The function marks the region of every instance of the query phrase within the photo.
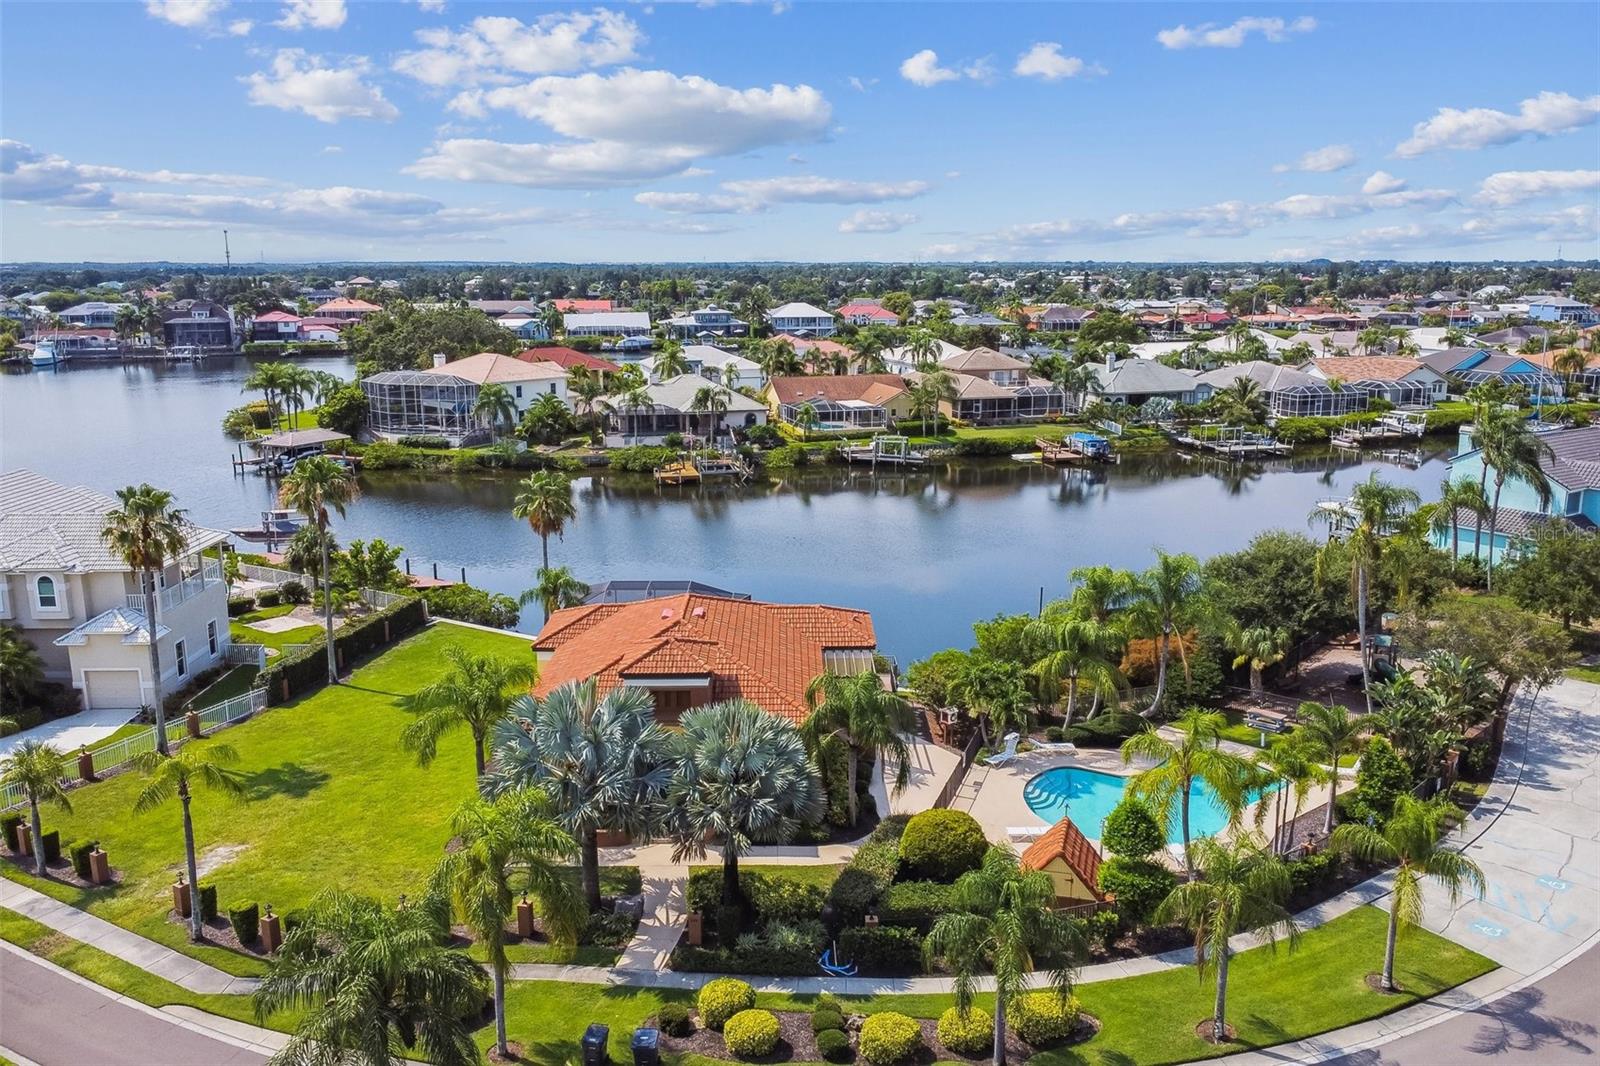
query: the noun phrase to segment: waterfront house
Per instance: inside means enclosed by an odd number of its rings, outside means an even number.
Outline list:
[[[1588,304],[1564,296],[1544,295],[1529,298],[1527,305],[1527,316],[1536,321],[1589,326],[1600,322],[1600,311]]]
[[[615,363],[591,354],[560,346],[544,346],[525,350],[515,354],[515,358],[528,362],[552,362],[571,373],[575,369],[581,367],[601,375],[618,372],[621,368]]]
[[[1600,351],[1584,352],[1584,369],[1575,373],[1564,370],[1559,372],[1555,370],[1555,364],[1569,349],[1557,348],[1548,351],[1528,354],[1521,357],[1527,362],[1559,378],[1570,377],[1583,392],[1600,393]]]
[[[1068,816],[1064,817],[1023,851],[1020,863],[1025,870],[1044,872],[1050,877],[1058,903],[1070,905],[1099,902],[1105,898],[1098,888],[1098,874],[1102,860],[1095,848],[1082,834]]]
[[[234,338],[231,312],[216,302],[205,300],[194,300],[164,316],[162,324],[163,339],[166,347],[227,348],[232,346]]]
[[[765,380],[759,364],[744,356],[709,345],[692,344],[683,347],[683,354],[691,372],[698,374],[711,381],[734,388],[759,389]],[[653,374],[655,359],[647,358],[639,363],[648,373]],[[729,367],[732,367],[733,381],[728,381]]]
[[[61,485],[27,469],[0,473],[0,622],[18,627],[43,660],[46,678],[76,687],[87,708],[125,710],[131,715],[154,700],[149,655],[150,626],[145,616],[140,576],[108,549],[101,535],[106,515],[120,506],[115,499],[86,488]],[[227,588],[217,559],[202,554],[227,540],[227,534],[185,522],[183,547],[159,575],[155,624],[165,691],[170,692],[189,682],[195,674],[224,663],[229,642]]]
[[[563,314],[563,330],[568,337],[589,336],[647,337],[651,328],[648,312],[634,311],[601,311],[597,312],[571,312]]]
[[[541,318],[506,315],[497,320],[499,324],[523,341],[535,342],[550,340],[548,327]]]
[[[954,374],[980,378],[994,385],[1009,388],[1017,388],[1027,384],[1030,364],[1022,360],[987,347],[980,346],[975,348],[942,358],[938,363],[942,368]]]
[[[741,393],[729,390],[695,373],[686,373],[666,380],[649,384],[644,388],[650,399],[649,407],[632,408],[617,400],[607,417],[605,443],[608,448],[639,444],[662,445],[669,434],[693,435],[712,439],[767,422],[768,410],[764,404]],[[702,390],[716,390],[724,405],[720,415],[697,408],[696,400]]]
[[[834,318],[829,312],[803,302],[790,302],[770,310],[767,314],[768,323],[774,332],[810,337],[829,337],[837,330]]]
[[[524,318],[537,318],[541,311],[541,305],[536,301],[523,299],[521,300],[468,300],[467,305],[491,318],[504,319],[509,317]]]
[[[299,340],[310,342],[339,343],[343,338],[340,324],[329,320],[320,320],[306,319],[301,322]]]
[[[1109,355],[1105,364],[1094,367],[1101,383],[1098,394],[1091,398],[1110,403],[1123,403],[1138,407],[1153,399],[1170,400],[1175,403],[1198,403],[1210,395],[1209,390],[1199,384],[1195,377],[1152,360],[1136,358],[1119,360]]]
[[[930,357],[913,355],[907,345],[884,350],[883,355],[886,371],[904,375],[922,369],[922,360]],[[936,363],[964,353],[968,350],[950,342],[935,338],[931,360]],[[848,356],[849,352],[843,345],[836,345]]]
[[[893,327],[899,325],[899,315],[875,302],[869,301],[852,301],[841,306],[834,313],[836,317],[858,326],[880,325]]]
[[[957,373],[950,376],[954,397],[940,401],[940,413],[974,425],[1004,424],[1041,419],[1060,415],[1067,410],[1068,399],[1063,391],[1044,379],[1025,379],[1018,385],[999,385],[984,377]],[[921,374],[912,371],[907,377],[920,381]]]
[[[1542,506],[1534,486],[1521,478],[1508,478],[1500,491],[1500,510],[1492,546],[1485,527],[1479,546],[1475,517],[1464,511],[1458,514],[1459,551],[1462,555],[1487,554],[1492,550],[1496,561],[1505,556],[1514,557],[1535,547],[1540,527],[1555,517],[1561,517],[1583,529],[1593,531],[1600,526],[1600,426],[1547,430],[1538,435],[1550,450],[1539,462],[1552,494],[1549,504]],[[1464,479],[1477,483],[1484,474],[1483,457],[1467,425],[1460,433],[1457,454],[1449,461],[1449,481]],[[1449,534],[1434,537],[1437,546],[1450,551]],[[1490,471],[1490,493],[1492,497],[1494,473]]]
[[[1368,393],[1354,389],[1334,388],[1324,379],[1298,369],[1267,361],[1254,360],[1223,366],[1200,374],[1195,380],[1209,398],[1231,387],[1242,377],[1256,383],[1272,417],[1334,416],[1365,410],[1371,397]]]
[[[29,336],[28,343],[35,345],[41,341],[49,340],[60,354],[83,355],[108,355],[120,352],[120,343],[113,329],[107,328],[85,328],[68,330],[39,330]]]
[[[748,325],[745,321],[735,318],[731,312],[716,305],[712,304],[667,320],[666,325],[668,336],[676,339],[687,340],[745,336],[748,332]]]
[[[1488,381],[1525,386],[1534,395],[1558,394],[1562,392],[1560,381],[1545,368],[1526,356],[1502,353],[1492,349],[1469,347],[1455,347],[1423,355],[1420,361],[1466,388]]]
[[[256,316],[251,322],[252,339],[256,341],[293,341],[301,339],[302,317],[279,309]]]
[[[435,365],[424,371],[403,370],[382,372],[363,379],[360,384],[368,400],[368,430],[379,439],[396,440],[410,436],[441,436],[456,447],[490,438],[492,428],[473,409],[483,385],[491,382],[503,386],[512,397],[518,421],[541,396],[552,395],[568,405],[566,369],[551,361],[527,361],[497,353],[480,353],[452,362],[435,355]]]
[[[359,321],[372,314],[383,310],[380,306],[364,300],[340,297],[327,301],[317,306],[314,311],[315,316],[325,318],[349,321]]]
[[[810,714],[804,690],[814,677],[826,673],[851,675],[875,670],[876,636],[868,612],[823,605],[791,605],[700,594],[685,594],[623,603],[593,603],[554,612],[532,642],[540,673],[533,695],[544,696],[562,684],[594,678],[600,695],[619,687],[642,689],[653,698],[657,722],[674,726],[689,709],[722,700],[746,699],[797,724]]]
[[[1042,311],[1037,320],[1039,330],[1049,332],[1075,332],[1096,313],[1094,309],[1064,305],[1049,305]]]
[[[103,301],[87,301],[63,309],[57,314],[63,323],[70,326],[92,328],[114,328],[118,314],[122,309],[132,306],[126,303],[114,303]]]
[[[1530,342],[1543,342],[1550,332],[1547,327],[1531,325],[1515,325],[1479,335],[1479,341],[1485,345],[1510,349],[1517,349]]]
[[[1448,392],[1448,380],[1425,363],[1408,357],[1363,355],[1316,358],[1300,368],[1326,381],[1338,380],[1345,387],[1357,389],[1386,400],[1396,406],[1427,407],[1445,399]]]
[[[909,393],[900,374],[870,374],[807,376],[782,376],[771,379],[762,394],[772,418],[814,432],[842,432],[884,428],[911,417]],[[807,407],[816,420],[808,426],[803,426]]]

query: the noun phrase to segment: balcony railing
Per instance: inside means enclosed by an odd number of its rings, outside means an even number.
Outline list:
[[[200,570],[186,577],[182,581],[159,590],[157,613],[172,609],[199,594],[207,587],[223,580],[220,563],[214,559],[203,559]],[[128,608],[142,612],[144,608],[144,598],[141,592],[125,596],[125,601]]]

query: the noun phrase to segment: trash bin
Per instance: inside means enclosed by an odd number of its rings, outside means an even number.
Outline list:
[[[635,1030],[631,1043],[634,1066],[660,1066],[659,1046],[659,1032],[656,1028],[642,1027]]]
[[[608,1066],[609,1062],[608,1045],[609,1027],[600,1023],[591,1023],[586,1029],[582,1039],[582,1058],[583,1066]]]

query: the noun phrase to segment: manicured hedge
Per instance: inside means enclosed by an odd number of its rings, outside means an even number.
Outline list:
[[[657,1027],[667,1035],[680,1037],[690,1035],[693,1028],[689,1009],[685,1005],[678,1003],[665,1003],[657,1012]]]
[[[47,863],[51,863],[61,860],[61,843],[59,831],[52,830],[44,833],[42,839],[44,856]]]
[[[81,840],[70,845],[68,849],[69,858],[76,874],[82,879],[86,881],[91,878],[90,853],[97,847],[97,840]]]
[[[956,1007],[950,1007],[939,1017],[936,1028],[939,1041],[948,1049],[967,1056],[986,1055],[992,1051],[994,1043],[994,1021],[988,1012],[972,1008],[963,1016]]]
[[[428,617],[424,600],[416,596],[335,629],[335,643],[346,665],[409,635],[425,625]],[[319,687],[326,682],[326,637],[320,634],[306,648],[297,653],[278,657],[257,675],[253,686],[267,690],[269,702],[278,703]]]
[[[697,997],[697,1010],[701,1025],[717,1031],[722,1031],[726,1022],[736,1014],[754,1007],[756,1000],[754,989],[746,982],[731,978],[719,978],[709,982],[701,988]]]
[[[912,927],[926,934],[939,915],[956,909],[955,885],[928,881],[906,881],[893,884],[888,890],[878,909],[880,921],[887,925]]]
[[[816,1043],[818,1052],[824,1060],[834,1063],[846,1063],[852,1060],[853,1054],[848,1034],[841,1030],[826,1030],[816,1034]]]
[[[904,816],[893,816],[880,822],[837,878],[830,890],[824,914],[825,921],[835,930],[860,924],[865,915],[874,909],[893,881],[899,865],[899,842],[907,824]]]
[[[245,906],[230,909],[228,915],[230,924],[241,945],[249,945],[257,939],[259,927],[259,906],[255,902]]]
[[[916,1020],[896,1012],[886,1012],[869,1016],[860,1029],[860,1054],[873,1066],[896,1066],[911,1059],[923,1046],[920,1025]]]
[[[911,817],[900,843],[900,860],[908,876],[934,881],[949,882],[981,865],[989,844],[979,823],[968,813],[945,808],[934,808]]]
[[[740,890],[761,924],[774,921],[790,924],[817,919],[827,899],[828,889],[816,882],[789,877],[777,870],[765,870],[745,867],[739,870]],[[694,871],[689,880],[687,898],[690,910],[708,914],[713,913],[721,901],[722,875],[720,868]]]
[[[746,1009],[729,1018],[723,1028],[725,1045],[730,1053],[743,1060],[757,1059],[770,1054],[775,1048],[779,1039],[780,1027],[777,1017],[770,1011],[762,1009]]]
[[[844,1029],[844,1018],[838,1011],[830,1010],[818,1010],[813,1013],[811,1023],[813,1032],[818,1033],[832,1029]]]
[[[14,853],[19,852],[19,829],[24,822],[24,818],[21,814],[13,812],[0,817],[0,831],[3,831],[4,838],[7,848]]]
[[[725,948],[696,947],[681,943],[671,954],[669,965],[672,970],[689,973],[718,973],[778,976],[813,975],[817,972],[817,952],[808,948],[803,949],[783,950],[763,942],[747,948],[736,946]]]
[[[228,613],[230,617],[236,617],[253,611],[256,607],[256,601],[254,597],[248,596],[235,596],[228,599]]]
[[[857,966],[861,970],[872,974],[899,975],[919,973],[923,966],[923,935],[918,929],[899,926],[859,926],[842,930],[837,937],[841,957]]]
[[[1115,896],[1118,911],[1131,922],[1145,924],[1176,884],[1176,876],[1160,863],[1144,859],[1113,856],[1101,864],[1098,875],[1098,886],[1103,892]]]
[[[1104,714],[1090,720],[1072,725],[1063,730],[1063,739],[1080,747],[1095,747],[1100,748],[1119,747],[1122,741],[1145,728],[1148,724],[1139,714],[1118,711]]]
[[[213,885],[200,885],[199,894],[200,914],[203,922],[213,921],[218,916],[217,888]]]
[[[1022,994],[1009,1003],[1006,1012],[1008,1025],[1025,1041],[1036,1046],[1062,1040],[1070,1036],[1077,1022],[1080,1008],[1075,997],[1068,996],[1064,999],[1054,990],[1040,990]]]

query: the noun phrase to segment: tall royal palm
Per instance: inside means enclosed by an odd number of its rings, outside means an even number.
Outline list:
[[[475,1066],[482,1060],[473,1037],[488,988],[486,974],[466,953],[448,946],[451,902],[435,893],[391,907],[372,899],[330,888],[318,896],[288,933],[252,999],[258,1021],[285,1009],[301,1013],[289,1042],[270,1059],[271,1066],[329,1066],[336,1063],[359,1063],[365,1066],[402,1066],[411,1059],[424,1059],[438,1066]]]
[[[1420,498],[1416,491],[1383,482],[1375,470],[1366,481],[1356,486],[1345,508],[1335,511],[1319,508],[1312,513],[1312,518],[1333,523],[1335,534],[1316,558],[1316,574],[1321,578],[1331,557],[1330,550],[1340,536],[1349,553],[1351,598],[1356,610],[1362,669],[1363,690],[1368,714],[1372,708],[1370,686],[1371,661],[1367,638],[1370,585],[1382,559],[1385,539],[1410,510],[1418,505]]]
[[[912,758],[908,739],[916,725],[916,715],[908,702],[887,689],[874,671],[864,671],[855,675],[821,674],[811,680],[805,691],[810,713],[801,727],[801,737],[819,762],[840,754],[846,759],[847,805],[851,826],[857,824],[859,812],[858,781],[861,764],[875,765],[880,756],[895,769],[895,793],[905,790],[910,781]]]
[[[671,742],[667,731],[654,721],[653,699],[646,690],[618,686],[600,698],[593,679],[561,685],[541,700],[526,695],[513,702],[511,719],[500,724],[495,733],[495,770],[484,782],[485,793],[492,797],[510,791],[537,787],[550,797],[556,817],[578,840],[584,892],[591,911],[601,908],[598,835],[602,830],[638,834],[652,830],[671,776]]]
[[[1144,800],[1171,826],[1175,809],[1181,833],[1186,873],[1191,879],[1195,873],[1190,826],[1190,808],[1196,782],[1204,782],[1233,823],[1248,801],[1247,791],[1253,774],[1250,761],[1220,748],[1221,731],[1227,723],[1221,714],[1192,707],[1172,723],[1179,735],[1177,741],[1169,740],[1155,729],[1148,728],[1129,737],[1119,749],[1125,765],[1142,758],[1156,764],[1135,774],[1128,782],[1128,793]]]
[[[329,537],[330,511],[344,517],[347,505],[360,494],[352,470],[326,456],[317,455],[300,460],[281,485],[278,495],[281,505],[311,517],[322,541],[322,564],[323,604],[329,684],[338,684],[338,662],[334,634]]]
[[[451,901],[455,913],[471,927],[478,942],[484,947],[491,974],[497,1051],[502,1061],[509,1057],[506,1022],[505,985],[510,963],[506,951],[506,926],[513,917],[516,892],[534,900],[546,940],[566,948],[576,944],[584,921],[584,908],[560,865],[577,851],[572,838],[554,819],[547,797],[531,790],[505,793],[492,802],[475,797],[462,804],[452,819],[452,830],[459,847],[445,856],[433,871],[432,892]]]
[[[157,579],[169,561],[180,554],[187,545],[186,512],[173,506],[173,494],[144,483],[117,491],[118,507],[105,516],[101,536],[112,552],[140,577],[151,672],[151,707],[155,716],[157,750],[165,753],[168,749],[161,675],[157,603]]]
[[[1553,455],[1549,443],[1535,433],[1526,420],[1503,421],[1494,433],[1485,439],[1482,446],[1482,462],[1493,470],[1493,492],[1489,502],[1489,520],[1486,570],[1488,589],[1492,591],[1494,574],[1495,544],[1502,490],[1507,480],[1515,480],[1528,486],[1535,494],[1541,511],[1548,508],[1553,495],[1550,481],[1543,469],[1543,461]]]
[[[1055,908],[1056,892],[1050,877],[1043,872],[1023,870],[1010,848],[991,848],[980,869],[966,873],[955,883],[956,906],[936,919],[923,949],[930,960],[944,959],[953,971],[955,1007],[961,1016],[971,1012],[980,974],[992,972],[995,988],[993,1064],[1000,1066],[1005,1062],[1006,1009],[1026,990],[1037,959],[1051,959],[1056,964],[1049,974],[1049,986],[1063,999],[1071,994],[1075,961],[1083,956],[1085,947],[1079,925]]]
[[[1160,924],[1177,923],[1186,927],[1194,936],[1195,964],[1202,977],[1214,968],[1216,985],[1212,1023],[1212,1039],[1219,1044],[1227,1039],[1226,1000],[1232,949],[1228,943],[1235,934],[1253,931],[1273,946],[1279,938],[1287,938],[1292,950],[1298,939],[1298,928],[1283,904],[1292,888],[1287,865],[1248,834],[1241,839],[1225,844],[1208,837],[1197,843],[1196,853],[1202,877],[1178,884],[1156,910],[1155,920]]]
[[[1297,712],[1301,724],[1296,734],[1330,770],[1329,800],[1325,820],[1324,833],[1331,833],[1335,826],[1337,811],[1336,807],[1339,785],[1338,767],[1341,758],[1357,749],[1368,724],[1362,717],[1353,715],[1340,703],[1323,704],[1309,701],[1301,704]]]
[[[549,570],[548,542],[551,535],[561,537],[567,523],[576,518],[570,478],[558,471],[547,470],[534,473],[520,483],[513,504],[512,513],[514,517],[527,521],[532,530],[541,540],[542,570]]]
[[[416,754],[419,765],[428,766],[436,756],[438,741],[444,734],[465,725],[473,738],[476,774],[479,778],[486,772],[486,745],[493,730],[511,715],[513,703],[528,690],[537,677],[537,666],[532,660],[521,661],[476,654],[459,645],[451,645],[444,653],[452,668],[439,679],[402,700],[402,707],[416,717],[401,733],[402,746]]]
[[[1159,712],[1166,693],[1171,649],[1176,646],[1187,674],[1186,632],[1206,619],[1207,604],[1199,561],[1191,554],[1169,554],[1158,549],[1156,564],[1137,577],[1132,587],[1130,609],[1136,627],[1157,640],[1157,685],[1147,716]]]
[[[1086,685],[1097,698],[1115,704],[1119,691],[1126,688],[1126,681],[1117,665],[1120,637],[1112,627],[1090,620],[1068,616],[1050,616],[1031,622],[1024,631],[1024,640],[1038,656],[1030,670],[1039,681],[1041,697],[1051,701],[1058,699],[1064,688],[1066,697],[1065,724],[1070,726],[1074,719],[1079,688]]]
[[[149,778],[134,803],[135,813],[145,813],[155,809],[174,796],[180,801],[190,901],[190,939],[196,943],[204,939],[204,933],[194,831],[191,806],[196,785],[230,798],[240,798],[247,792],[242,778],[229,768],[238,758],[233,748],[224,744],[190,742],[172,756],[156,751],[145,751],[134,757],[132,764],[135,770]]]
[[[1423,881],[1431,879],[1445,889],[1453,906],[1468,886],[1481,898],[1486,887],[1482,870],[1468,857],[1442,845],[1442,838],[1449,823],[1461,814],[1440,797],[1425,802],[1407,794],[1399,795],[1392,815],[1379,827],[1352,822],[1339,826],[1332,839],[1335,847],[1369,861],[1395,865],[1395,877],[1391,892],[1385,954],[1381,980],[1385,991],[1394,991],[1394,962],[1398,934],[1403,928],[1419,924],[1424,910]]]
[[[802,822],[814,820],[822,813],[822,793],[817,773],[798,732],[789,722],[744,699],[733,699],[689,710],[682,718],[678,754],[667,798],[675,862],[704,855],[708,841],[721,847],[723,875],[722,904],[733,905],[739,901],[738,857],[754,842],[783,842]]]
[[[67,777],[67,760],[64,753],[42,740],[28,739],[21,742],[0,760],[0,789],[17,789],[28,802],[30,817],[30,842],[34,857],[35,873],[42,878],[46,875],[40,804],[50,803],[69,813],[73,809],[62,782]]]

